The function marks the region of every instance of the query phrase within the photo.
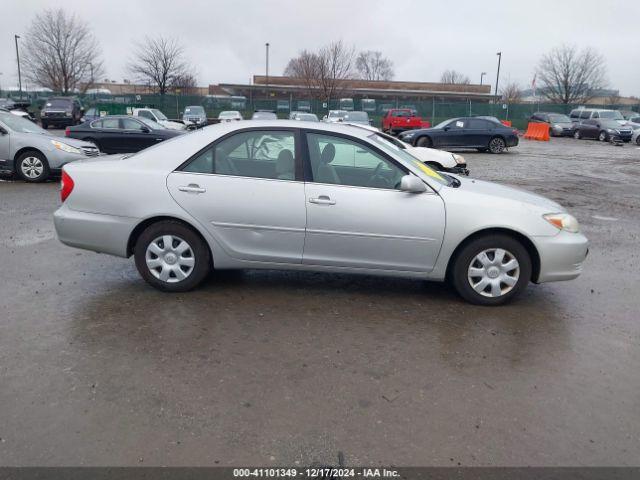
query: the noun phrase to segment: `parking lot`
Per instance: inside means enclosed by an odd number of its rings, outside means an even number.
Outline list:
[[[164,294],[149,287],[139,276],[132,261],[67,248],[56,240],[51,215],[59,204],[58,183],[28,184],[16,181],[0,182],[0,239],[2,274],[0,341],[0,465],[280,465],[337,464],[341,454],[348,465],[635,465],[640,455],[640,349],[638,277],[640,226],[640,149],[627,143],[623,148],[597,142],[555,138],[548,142],[525,141],[501,156],[465,151],[472,177],[512,184],[547,196],[565,205],[580,221],[592,244],[583,275],[575,281],[530,286],[520,299],[502,308],[483,308],[466,304],[444,285],[409,280],[312,273],[257,271],[215,274],[201,289],[185,294]]]

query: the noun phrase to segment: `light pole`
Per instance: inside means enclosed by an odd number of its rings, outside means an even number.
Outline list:
[[[21,79],[20,60],[18,46],[18,40],[20,36],[16,34],[14,36],[15,40],[15,44],[17,61],[18,72],[19,84],[19,91],[20,99],[22,99],[22,88]]]
[[[496,54],[498,57],[498,64],[496,81],[495,92],[495,97],[497,97],[498,93],[499,78],[500,70],[501,58],[502,52],[497,52]]]
[[[267,42],[266,44],[265,42],[266,52],[266,94],[268,100],[269,77],[269,48],[270,44]]]
[[[481,74],[480,81],[480,85],[483,85],[483,78],[486,74],[486,72],[482,72]]]
[[[96,90],[94,84],[94,73],[93,64],[91,63],[89,63],[90,68],[91,82],[91,88],[93,89],[93,93],[94,101],[95,103],[96,95]]]

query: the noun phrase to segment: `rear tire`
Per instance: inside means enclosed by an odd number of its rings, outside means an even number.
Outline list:
[[[47,128],[48,130],[48,126],[49,126],[47,122],[41,122],[42,128],[46,130]]]
[[[167,292],[184,292],[192,289],[199,285],[208,275],[211,269],[211,256],[208,246],[200,236],[190,228],[180,222],[169,220],[155,223],[146,228],[137,239],[134,249],[135,263],[140,274],[145,281],[155,288]]]
[[[416,145],[419,147],[431,148],[432,146],[432,142],[430,138],[425,136],[424,136],[417,139]]]
[[[50,175],[50,168],[47,159],[42,153],[35,151],[28,151],[21,154],[16,160],[15,165],[15,169],[19,177],[25,181],[31,183],[38,183],[46,181]]]
[[[488,149],[491,153],[496,154],[502,153],[505,149],[506,147],[506,143],[503,138],[499,137],[494,137],[489,141],[488,148]]]
[[[489,234],[473,240],[466,245],[456,254],[450,272],[452,283],[459,295],[468,302],[480,305],[494,306],[503,304],[511,300],[522,292],[526,287],[531,277],[532,265],[530,257],[524,246],[511,236],[503,234]]]
[[[636,139],[636,144],[640,146],[640,135],[638,135],[638,137]]]

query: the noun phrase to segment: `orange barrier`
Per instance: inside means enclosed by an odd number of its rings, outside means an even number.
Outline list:
[[[512,127],[512,122],[507,120],[501,120],[501,123],[506,126],[511,127]]]
[[[549,132],[549,126],[545,123],[529,123],[527,127],[527,131],[525,132],[524,137],[526,139],[544,141],[549,141],[550,137]]]

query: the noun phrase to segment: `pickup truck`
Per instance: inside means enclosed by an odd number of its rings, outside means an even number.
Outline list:
[[[404,131],[423,128],[429,128],[431,124],[427,121],[423,121],[421,117],[416,116],[414,110],[410,109],[390,109],[382,119],[382,129],[383,131],[393,135],[398,134]]]

